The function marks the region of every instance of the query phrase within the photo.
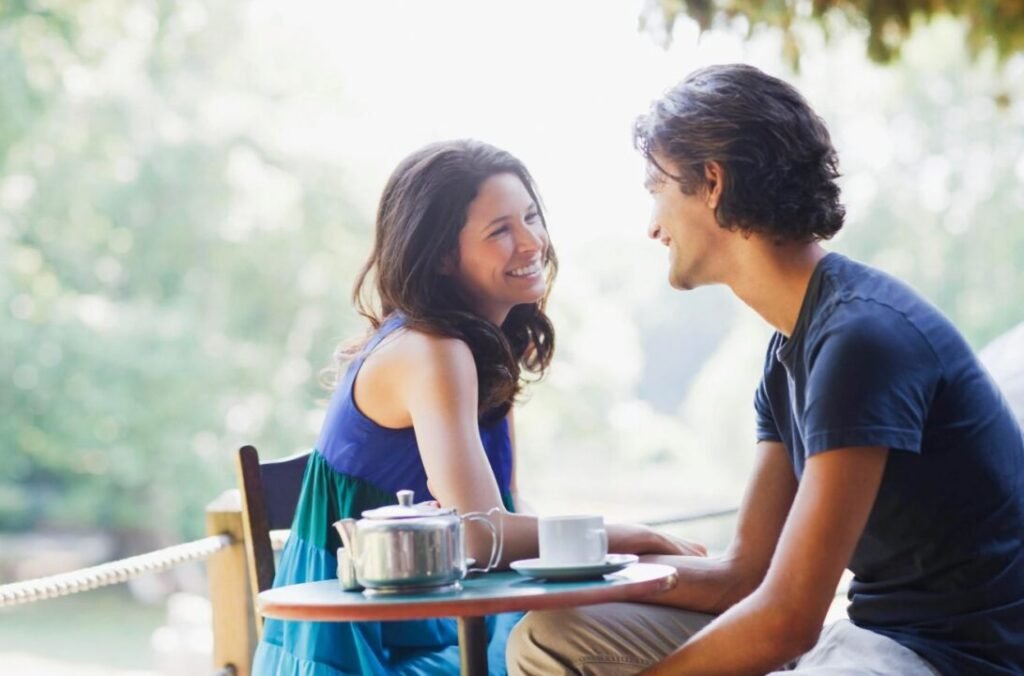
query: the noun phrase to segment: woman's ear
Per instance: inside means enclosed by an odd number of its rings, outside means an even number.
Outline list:
[[[444,275],[449,276],[453,275],[457,268],[454,254],[449,253],[443,257],[438,268],[438,273]]]

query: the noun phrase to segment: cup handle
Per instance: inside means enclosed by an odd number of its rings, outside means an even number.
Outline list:
[[[496,527],[490,516],[496,513],[500,514],[501,508],[495,507],[485,513],[477,512],[468,513],[462,516],[463,521],[477,521],[485,524],[489,531],[492,538],[492,545],[490,559],[485,568],[468,568],[466,573],[486,573],[496,567],[501,558],[503,550],[503,529],[501,525],[501,520],[499,515],[499,526]]]
[[[608,549],[608,538],[606,529],[603,528],[599,529],[595,529],[594,532],[596,532],[601,542],[601,549],[603,553],[604,558],[607,559]]]

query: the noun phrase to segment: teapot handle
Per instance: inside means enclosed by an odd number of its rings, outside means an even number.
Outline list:
[[[492,545],[490,559],[485,568],[471,568],[467,569],[467,573],[485,573],[495,568],[501,559],[503,551],[503,531],[502,522],[499,515],[498,523],[500,524],[496,527],[490,516],[496,513],[500,514],[502,508],[496,507],[489,510],[485,513],[481,512],[474,512],[465,514],[461,517],[463,521],[477,521],[483,523],[488,529],[492,538]]]

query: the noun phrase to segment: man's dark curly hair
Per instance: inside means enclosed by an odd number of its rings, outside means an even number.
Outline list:
[[[777,242],[807,242],[831,238],[842,227],[846,210],[840,202],[838,158],[825,125],[794,87],[751,66],[735,64],[706,67],[696,71],[654,103],[648,113],[639,117],[634,124],[634,145],[656,169],[678,183],[684,193],[693,195],[706,186],[705,165],[716,161],[724,170],[723,187],[715,215],[720,225],[730,230],[767,235]],[[670,160],[679,170],[679,175],[671,173],[657,162],[656,156]]]

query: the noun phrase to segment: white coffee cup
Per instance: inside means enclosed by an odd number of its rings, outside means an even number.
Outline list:
[[[603,563],[607,556],[608,545],[607,536],[602,516],[587,515],[538,517],[539,555],[542,565],[567,566]]]

